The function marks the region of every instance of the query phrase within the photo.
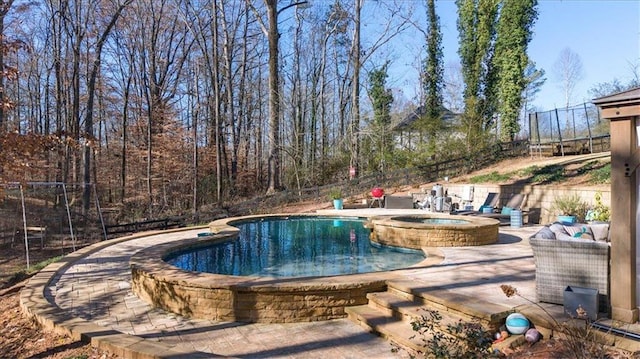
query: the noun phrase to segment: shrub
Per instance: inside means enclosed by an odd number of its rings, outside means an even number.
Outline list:
[[[546,184],[550,183],[563,181],[565,178],[565,168],[560,165],[549,165],[541,168],[536,166],[532,166],[531,175],[531,181],[529,182],[536,183]]]
[[[476,322],[464,322],[460,320],[454,324],[447,324],[443,332],[440,328],[440,323],[442,320],[442,316],[437,310],[423,309],[426,312],[418,318],[411,322],[413,330],[422,336],[425,357],[433,358],[452,359],[459,359],[466,358],[470,359],[481,358],[496,358],[500,356],[492,350],[492,338],[491,334],[484,330],[480,324]]]
[[[576,216],[579,220],[583,219],[587,209],[587,204],[581,199],[579,195],[574,193],[574,194],[558,196],[553,200],[552,210],[556,212],[559,215]]]
[[[340,188],[332,188],[329,192],[329,198],[332,200],[340,199],[343,198],[342,191]]]
[[[602,202],[602,193],[597,191],[594,197],[595,201],[595,205],[589,212],[586,220],[599,221],[606,222],[610,221],[610,215],[611,215],[609,206],[604,205]]]
[[[610,183],[611,179],[611,164],[609,163],[599,168],[589,172],[589,183],[594,184],[606,184]]]

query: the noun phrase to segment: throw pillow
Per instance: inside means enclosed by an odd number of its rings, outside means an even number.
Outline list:
[[[607,242],[609,239],[609,224],[603,224],[605,223],[601,224],[592,224],[589,226],[593,234],[594,239],[597,241],[602,241]]]
[[[505,206],[503,208],[502,206],[501,214],[504,215],[510,215],[512,210],[512,208]]]
[[[558,222],[557,222],[550,225],[549,228],[556,236],[559,234],[567,234],[567,233],[564,227],[566,227],[565,226]]]
[[[556,239],[556,237],[554,233],[552,232],[550,228],[545,226],[546,227],[541,228],[534,236],[534,238],[545,239]]]
[[[565,230],[571,237],[576,238],[589,239],[593,240],[594,236],[590,228],[586,225],[575,225],[571,226],[564,226]]]

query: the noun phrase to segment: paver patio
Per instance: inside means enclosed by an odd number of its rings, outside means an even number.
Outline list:
[[[263,358],[267,357],[288,358],[389,358],[408,357],[407,352],[393,353],[389,342],[370,333],[346,319],[315,322],[276,324],[255,324],[211,321],[186,318],[154,308],[134,295],[130,287],[131,276],[129,259],[132,254],[150,245],[196,236],[203,228],[165,232],[119,239],[100,243],[93,248],[86,248],[67,259],[67,263],[59,263],[46,268],[33,279],[22,293],[22,306],[46,325],[78,336],[83,335],[94,338],[93,342],[124,356],[151,357],[214,357]],[[513,285],[526,298],[535,299],[535,269],[533,256],[527,238],[538,230],[539,226],[528,226],[520,228],[501,227],[499,243],[478,247],[459,247],[441,248],[445,260],[431,267],[413,268],[402,271],[404,277],[420,288],[443,288],[513,307],[528,303],[519,297],[507,298],[500,289],[501,284]],[[344,210],[343,215],[352,215]]]

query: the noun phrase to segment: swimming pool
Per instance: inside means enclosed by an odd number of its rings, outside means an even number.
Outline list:
[[[174,241],[154,245],[143,249],[134,254],[130,261],[133,293],[152,306],[189,317],[225,321],[277,323],[326,320],[346,317],[345,307],[367,304],[367,293],[386,291],[387,281],[403,277],[403,270],[433,265],[442,261],[441,253],[427,248],[428,254],[417,263],[412,259],[406,261],[404,267],[398,269],[352,274],[285,277],[254,275],[247,276],[207,273],[182,269],[164,261],[175,253],[222,244],[237,239],[242,224],[267,222],[275,220],[289,220],[302,217],[311,222],[324,217],[315,215],[280,214],[228,218],[215,221],[208,225],[209,232],[198,233],[192,237],[178,238]],[[343,241],[349,240],[348,250],[344,246],[342,256],[351,258],[351,228],[349,222],[354,218],[330,218],[331,231],[349,230],[338,236]],[[285,242],[308,242],[315,232],[310,230],[288,231],[299,234],[286,241],[266,240],[281,250]],[[359,232],[362,225],[361,219],[357,219],[356,250],[367,243],[363,237],[368,231]],[[246,251],[255,255],[266,249],[252,242]],[[315,252],[324,245],[294,246],[301,251]],[[256,236],[260,231],[260,225],[250,232]],[[374,243],[370,249],[367,244],[367,251],[377,251]],[[288,232],[280,228],[275,231],[281,234]]]
[[[369,240],[370,230],[364,227],[364,219],[353,218],[310,217],[291,216],[279,218],[264,218],[248,221],[229,222],[239,229],[238,238],[200,248],[191,248],[170,254],[164,261],[183,270],[240,276],[295,277],[318,276],[327,276],[385,271],[403,268],[422,261],[424,257],[422,250],[411,250],[394,247],[374,245]]]

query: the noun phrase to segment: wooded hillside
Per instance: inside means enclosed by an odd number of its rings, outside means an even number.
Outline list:
[[[495,114],[473,118],[475,126],[469,127],[469,116],[442,124],[443,99],[436,100],[429,119],[417,121],[409,146],[396,139],[392,128],[425,101],[421,98],[412,103],[395,102],[387,69],[390,40],[410,26],[421,27],[426,37],[415,42],[427,44],[438,54],[438,23],[432,0],[429,24],[411,23],[411,12],[426,10],[415,2],[345,0],[309,2],[198,0],[45,0],[41,2],[0,0],[0,32],[3,46],[0,52],[0,104],[0,183],[8,187],[35,182],[55,192],[55,203],[61,203],[60,184],[68,185],[70,201],[84,217],[99,206],[119,211],[119,219],[154,218],[200,212],[204,206],[220,206],[273,191],[290,191],[409,168],[419,168],[458,157],[477,164],[483,148],[496,148],[498,133]],[[442,71],[441,56],[433,56],[423,71]],[[488,109],[495,108],[496,99],[473,93]],[[490,26],[497,26],[502,2],[495,2]],[[496,44],[495,31],[490,32],[488,51]],[[535,1],[526,8],[535,15]],[[442,83],[431,86],[442,92]]]

